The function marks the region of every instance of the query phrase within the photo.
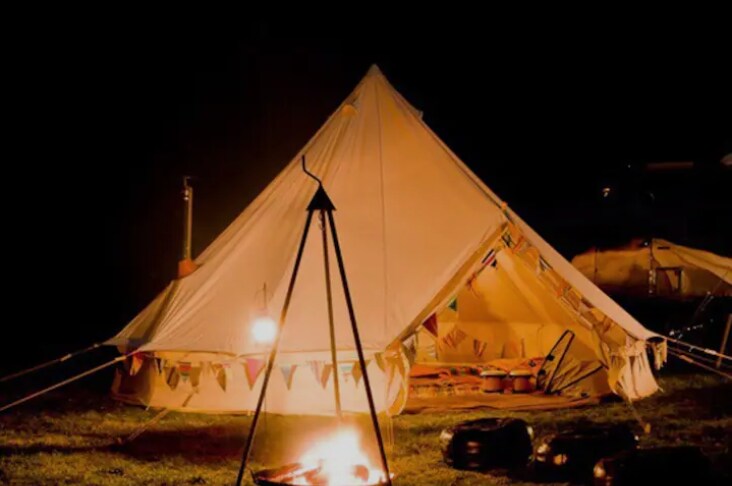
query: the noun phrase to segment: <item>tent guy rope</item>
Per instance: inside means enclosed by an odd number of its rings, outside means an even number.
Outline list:
[[[64,355],[58,358],[44,362],[34,366],[7,375],[0,378],[0,384],[40,370],[58,363],[64,362],[72,358],[86,353],[99,348],[103,345],[100,343],[95,343],[87,347]]]
[[[103,364],[81,373],[55,384],[32,393],[15,401],[0,407],[0,413],[35,398],[85,377],[119,362],[136,353],[137,351],[131,353],[117,357]]]

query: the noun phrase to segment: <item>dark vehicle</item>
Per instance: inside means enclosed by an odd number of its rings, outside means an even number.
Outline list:
[[[477,470],[485,470],[497,468],[512,468],[525,466],[531,458],[533,431],[523,420],[507,418],[486,418],[462,423],[442,431],[440,438],[443,457],[447,464],[458,469]]]
[[[588,425],[553,435],[547,436],[538,441],[534,454],[534,472],[541,478],[553,480],[591,480],[594,466],[601,458],[613,455],[622,451],[636,449],[639,440],[628,426],[622,425],[610,425],[606,426]]]

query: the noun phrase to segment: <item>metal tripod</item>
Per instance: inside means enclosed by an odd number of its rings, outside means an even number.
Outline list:
[[[392,485],[382,436],[378,421],[358,328],[333,215],[335,207],[324,189],[320,180],[306,169],[304,156],[302,156],[303,171],[318,182],[318,188],[307,208],[307,215],[304,231],[299,245],[293,270],[278,324],[278,331],[267,361],[263,382],[243,453],[236,484],[241,485],[251,450],[266,392],[274,364],[301,262],[313,216],[318,211],[323,243],[323,252],[330,333],[331,355],[333,367],[336,414],[340,418],[342,413],[340,402],[336,356],[328,246],[328,227],[333,244],[357,352],[367,397],[371,419],[379,449],[381,463],[385,476],[386,485]]]

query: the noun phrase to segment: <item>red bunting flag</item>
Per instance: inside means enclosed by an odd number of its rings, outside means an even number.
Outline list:
[[[252,389],[258,377],[264,368],[265,364],[264,360],[256,358],[246,358],[244,364],[244,369],[248,384],[250,389]]]
[[[438,324],[436,314],[433,313],[423,324],[424,329],[428,331],[432,335],[437,338],[438,334]]]

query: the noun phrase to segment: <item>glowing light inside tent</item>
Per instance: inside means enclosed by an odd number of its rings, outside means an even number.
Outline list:
[[[273,342],[277,334],[277,324],[270,316],[260,316],[254,320],[251,331],[254,341],[259,344],[269,344]]]
[[[328,484],[326,485],[365,485],[382,484],[385,480],[385,474],[380,469],[373,467],[369,459],[361,448],[356,430],[345,429],[317,443],[302,456],[299,462],[307,469],[317,471],[317,478],[299,477],[290,484],[299,485]]]

